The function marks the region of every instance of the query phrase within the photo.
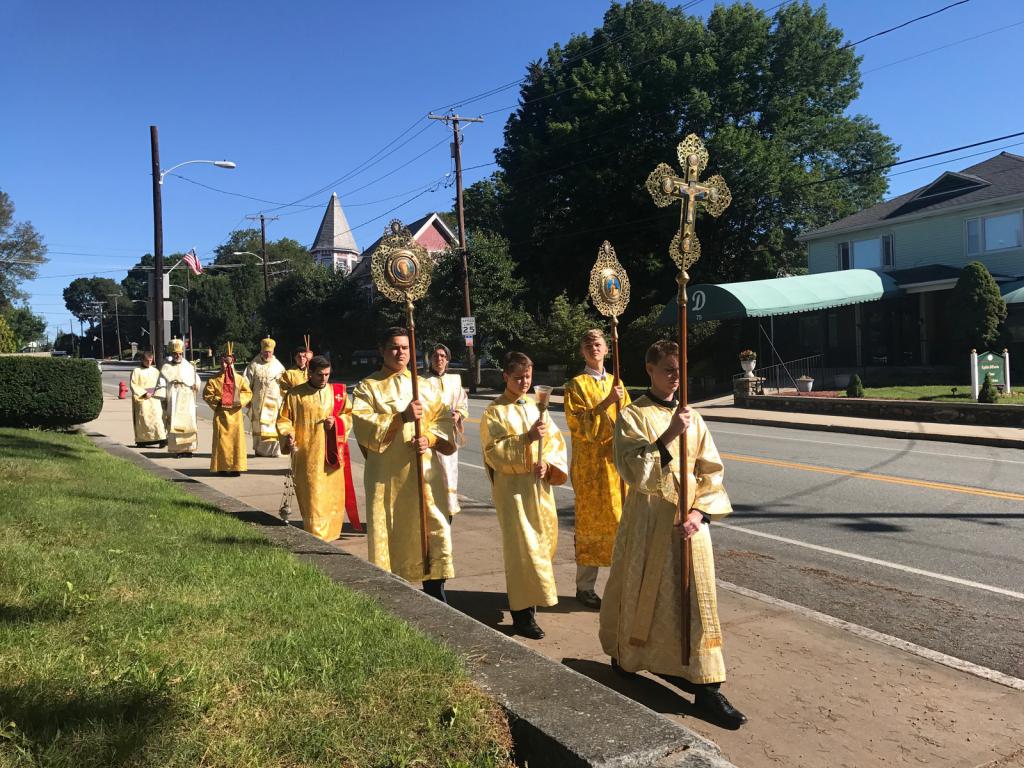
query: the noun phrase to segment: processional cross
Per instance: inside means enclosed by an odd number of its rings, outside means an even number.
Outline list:
[[[665,163],[660,163],[648,177],[646,187],[658,207],[665,207],[681,201],[680,225],[670,245],[670,255],[679,270],[677,303],[678,309],[680,364],[679,402],[684,408],[688,403],[687,370],[687,286],[689,279],[688,269],[701,257],[701,247],[695,231],[696,213],[700,210],[714,217],[721,215],[731,202],[731,193],[723,177],[717,174],[700,183],[699,177],[707,165],[710,154],[697,134],[689,134],[677,147],[677,158],[683,170],[683,177],[677,176],[673,168]],[[688,665],[691,654],[690,578],[692,567],[691,541],[681,534],[688,512],[688,461],[685,431],[679,438],[680,484],[674,530],[680,539],[681,560],[682,658],[684,665]]]

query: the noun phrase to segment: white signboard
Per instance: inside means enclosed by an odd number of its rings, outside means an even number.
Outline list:
[[[475,317],[461,317],[461,332],[464,337],[473,337],[476,333]]]

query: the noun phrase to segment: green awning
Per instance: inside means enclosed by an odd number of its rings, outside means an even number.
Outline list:
[[[690,286],[688,314],[690,322],[751,317],[764,317],[797,313],[874,301],[886,296],[900,293],[895,281],[886,274],[863,268],[824,273],[717,285],[701,284]],[[676,324],[677,305],[674,297],[659,318],[658,323],[662,325]]]
[[[1024,280],[1023,280],[1000,286],[1001,293],[1003,298],[1008,305],[1017,303],[1024,304]]]

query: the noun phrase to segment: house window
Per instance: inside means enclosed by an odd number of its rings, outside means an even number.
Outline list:
[[[843,270],[854,268],[861,269],[875,269],[892,267],[894,263],[893,235],[883,235],[879,237],[838,244],[838,269]]]
[[[838,243],[838,262],[837,266],[839,270],[847,270],[851,268],[850,251],[850,244],[847,242]]]
[[[1021,211],[1014,211],[1009,213],[966,219],[967,243],[967,255],[979,255],[985,253],[1020,247],[1024,244],[1024,230]]]

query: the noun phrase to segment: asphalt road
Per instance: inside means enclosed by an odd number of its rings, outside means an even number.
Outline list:
[[[726,464],[726,484],[736,512],[726,521],[712,526],[718,578],[1019,677],[1024,677],[1024,451],[767,427],[710,423],[710,428]],[[486,505],[491,497],[479,443],[478,422],[488,399],[472,398],[466,445],[460,452],[460,494]],[[574,491],[568,486],[556,489],[561,524],[572,527]],[[125,373],[108,371],[103,377],[110,390]],[[565,431],[564,415],[553,411],[554,420]],[[463,514],[487,514],[469,506]]]

